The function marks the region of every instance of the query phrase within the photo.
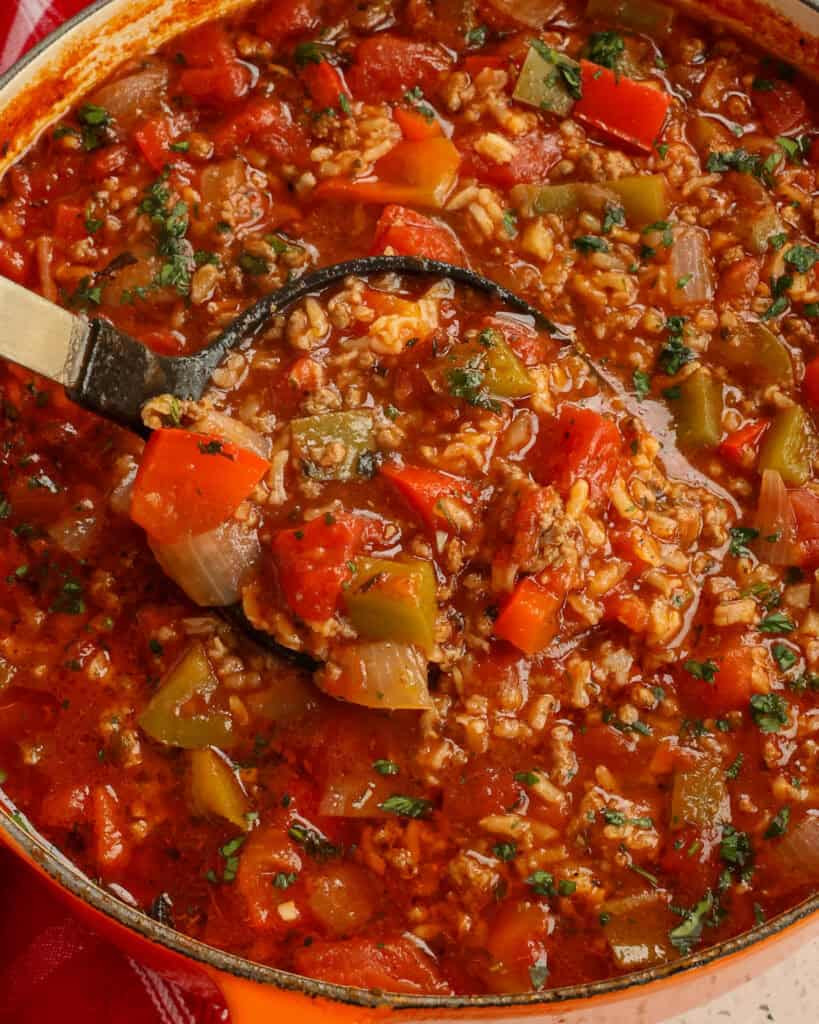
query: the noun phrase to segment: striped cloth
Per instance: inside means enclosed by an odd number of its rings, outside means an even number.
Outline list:
[[[114,1024],[227,1024],[229,1016],[214,989],[213,1001],[185,993],[180,987],[124,955],[80,924],[37,876],[4,849],[0,848],[0,1024],[44,1024],[50,1020],[64,1024],[89,1024],[96,1021]],[[32,45],[59,26],[61,22],[85,7],[90,0],[0,0],[0,72],[4,71]]]

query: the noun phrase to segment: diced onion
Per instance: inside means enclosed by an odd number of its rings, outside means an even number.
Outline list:
[[[777,470],[765,469],[762,474],[755,525],[759,535],[755,543],[756,554],[763,561],[775,566],[791,565],[798,560],[796,548],[796,517],[784,481]]]
[[[158,64],[150,66],[139,72],[125,77],[104,86],[91,96],[90,101],[94,104],[102,107],[116,120],[119,127],[125,131],[130,131],[141,117],[159,109],[163,92],[167,84],[169,70],[163,65]]]
[[[124,456],[127,461],[123,467],[123,472],[118,482],[110,493],[108,499],[109,506],[115,514],[124,517],[129,517],[132,491],[138,468],[138,463],[130,456]]]
[[[671,267],[670,294],[672,304],[678,307],[702,304],[710,301],[714,294],[713,274],[707,236],[702,228],[686,226],[675,231],[671,248],[670,269]]]
[[[227,415],[211,410],[206,410],[192,425],[190,429],[197,432],[213,435],[239,447],[254,451],[263,458],[268,459],[270,455],[271,444],[270,439],[258,433],[240,421]]]
[[[554,15],[562,5],[560,0],[489,0],[490,6],[500,13],[518,22],[533,28],[542,28]]]
[[[61,550],[77,559],[82,559],[86,558],[99,534],[101,524],[98,517],[91,515],[65,518],[52,524],[47,530],[50,537]]]
[[[248,572],[259,559],[261,551],[257,531],[232,519],[211,531],[186,538],[173,544],[162,545],[149,539],[149,543],[161,567],[185,592],[193,601],[202,606],[226,606],[238,601],[241,585]]]
[[[788,872],[796,875],[805,882],[815,882],[819,877],[819,816],[810,813],[797,827],[791,828],[777,846],[776,857]]]
[[[326,693],[365,706],[385,709],[428,710],[432,705],[427,686],[427,660],[415,646],[387,641],[366,643],[352,644],[342,647],[334,654],[333,663],[317,674],[316,682]]]

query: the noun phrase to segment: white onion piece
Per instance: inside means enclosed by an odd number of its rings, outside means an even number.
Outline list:
[[[326,666],[324,671],[317,673],[316,681],[324,692],[360,705],[376,708],[395,710],[426,710],[433,707],[427,685],[427,660],[415,646],[388,641],[349,644],[334,651],[332,663]]]
[[[79,560],[87,557],[100,532],[101,524],[98,517],[91,515],[80,517],[69,517],[59,520],[48,527],[47,532],[56,545],[64,552]]]
[[[672,304],[678,307],[702,304],[710,301],[714,295],[714,277],[707,236],[704,230],[698,227],[686,226],[674,231],[670,263],[671,275],[670,288]]]
[[[759,533],[754,545],[757,556],[763,561],[775,566],[793,565],[797,555],[796,548],[797,525],[794,511],[784,482],[778,471],[767,469],[763,471],[754,527]]]
[[[787,871],[796,875],[805,882],[815,882],[819,877],[819,817],[809,814],[799,825],[789,830],[776,847],[776,857]]]
[[[324,817],[358,818],[388,817],[388,813],[380,809],[378,805],[383,802],[396,791],[395,781],[382,777],[373,777],[371,772],[352,773],[346,772],[329,780],[320,799],[319,812]]]
[[[129,132],[141,117],[158,109],[168,80],[168,70],[163,64],[148,67],[141,71],[105,85],[90,97],[90,102],[103,108],[114,118],[121,130]]]
[[[562,6],[561,0],[489,0],[490,6],[500,13],[518,22],[533,28],[542,28]]]
[[[163,545],[149,539],[150,546],[161,567],[193,601],[201,606],[226,606],[238,601],[242,581],[259,559],[261,551],[256,530],[232,519],[209,532],[186,538],[173,544]]]
[[[227,415],[211,410],[206,410],[191,426],[191,431],[215,435],[221,439],[242,448],[253,451],[263,458],[268,459],[270,455],[271,443],[270,439],[258,433],[240,421]]]
[[[123,473],[118,482],[110,493],[108,498],[109,506],[115,514],[124,517],[130,517],[131,497],[134,483],[138,469],[138,463],[130,456],[126,456],[127,464]]]

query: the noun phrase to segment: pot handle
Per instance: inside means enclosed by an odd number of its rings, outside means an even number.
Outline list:
[[[356,1007],[285,990],[268,984],[263,984],[210,968],[207,972],[221,993],[230,1014],[230,1024],[262,1024],[267,1021],[279,1020],[303,1024],[375,1024],[389,1015],[389,1010]]]

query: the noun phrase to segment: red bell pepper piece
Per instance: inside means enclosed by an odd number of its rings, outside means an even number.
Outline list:
[[[576,117],[614,137],[646,151],[651,151],[662,129],[671,100],[668,93],[619,75],[607,68],[582,60],[581,67],[582,98],[575,104],[573,112]]]
[[[464,256],[455,236],[447,226],[411,209],[394,204],[385,207],[377,224],[371,253],[375,255],[384,253],[389,248],[398,254],[425,257],[458,265],[464,265]]]
[[[134,137],[147,161],[156,170],[161,171],[167,164],[173,160],[174,155],[170,147],[173,137],[172,128],[167,118],[161,114],[147,120],[135,130]]]
[[[250,86],[250,71],[239,62],[230,39],[224,27],[211,22],[182,37],[175,48],[187,68],[179,75],[178,90],[204,102],[225,103],[237,100],[247,92]]]
[[[728,435],[721,443],[718,449],[723,458],[741,468],[747,467],[752,457],[755,458],[762,438],[770,423],[768,419],[764,418],[750,421],[737,430]]]
[[[528,577],[519,583],[496,620],[494,626],[494,634],[510,643],[529,656],[534,655],[548,646],[558,633],[559,625],[558,615],[564,599],[537,582],[534,578]]]
[[[429,529],[452,530],[452,523],[447,519],[445,506],[441,504],[444,499],[453,500],[467,506],[474,504],[479,493],[472,483],[463,478],[439,471],[410,465],[399,466],[392,463],[384,463],[381,468],[381,474],[388,479],[407,502],[419,515]]]
[[[439,208],[444,205],[456,181],[461,156],[451,141],[443,136],[413,142],[401,141],[374,166],[374,178],[363,180],[352,180],[344,178],[330,178],[320,183],[312,193],[318,198],[380,204],[394,203]]]
[[[344,514],[330,517],[320,516],[297,528],[278,531],[273,540],[272,550],[278,573],[279,585],[291,610],[304,621],[324,621],[332,616],[338,604],[342,586],[352,577],[351,560],[357,553],[363,538],[365,522],[362,517]]]
[[[144,450],[133,488],[130,513],[133,520],[145,529],[152,538],[163,544],[173,543],[185,537],[209,531],[228,519],[261,479],[270,464],[254,452],[207,435],[179,429],[161,429],[153,432]]]
[[[327,60],[320,61],[307,63],[301,71],[301,76],[314,102],[319,109],[338,108],[345,100],[349,101],[352,96],[340,70]]]
[[[510,188],[521,183],[539,183],[545,181],[551,168],[560,160],[562,152],[557,133],[544,133],[540,131],[535,131],[511,140],[515,153],[507,163],[498,163],[475,151],[471,146],[464,151],[464,175],[474,176],[483,182],[505,188]]]
[[[403,38],[385,33],[380,33],[363,40],[357,48],[355,61],[349,71],[347,78],[354,95],[361,99],[369,100],[374,96],[395,100],[401,99],[407,91],[417,87],[427,94],[433,89],[442,72],[450,66],[450,58],[441,46]]]
[[[393,111],[394,119],[401,129],[403,137],[409,141],[418,141],[443,135],[439,121],[433,116],[427,116],[413,108],[398,106]]]
[[[795,129],[805,121],[807,110],[805,100],[795,86],[785,81],[777,80],[771,83],[771,88],[752,88],[751,97],[759,112],[766,130],[774,137]]]
[[[574,406],[565,406],[558,417],[556,429],[544,431],[538,441],[544,459],[539,474],[542,483],[552,482],[562,494],[567,494],[576,480],[583,478],[589,483],[591,500],[600,500],[614,477],[620,452],[621,438],[618,428],[612,421],[593,410]]]

